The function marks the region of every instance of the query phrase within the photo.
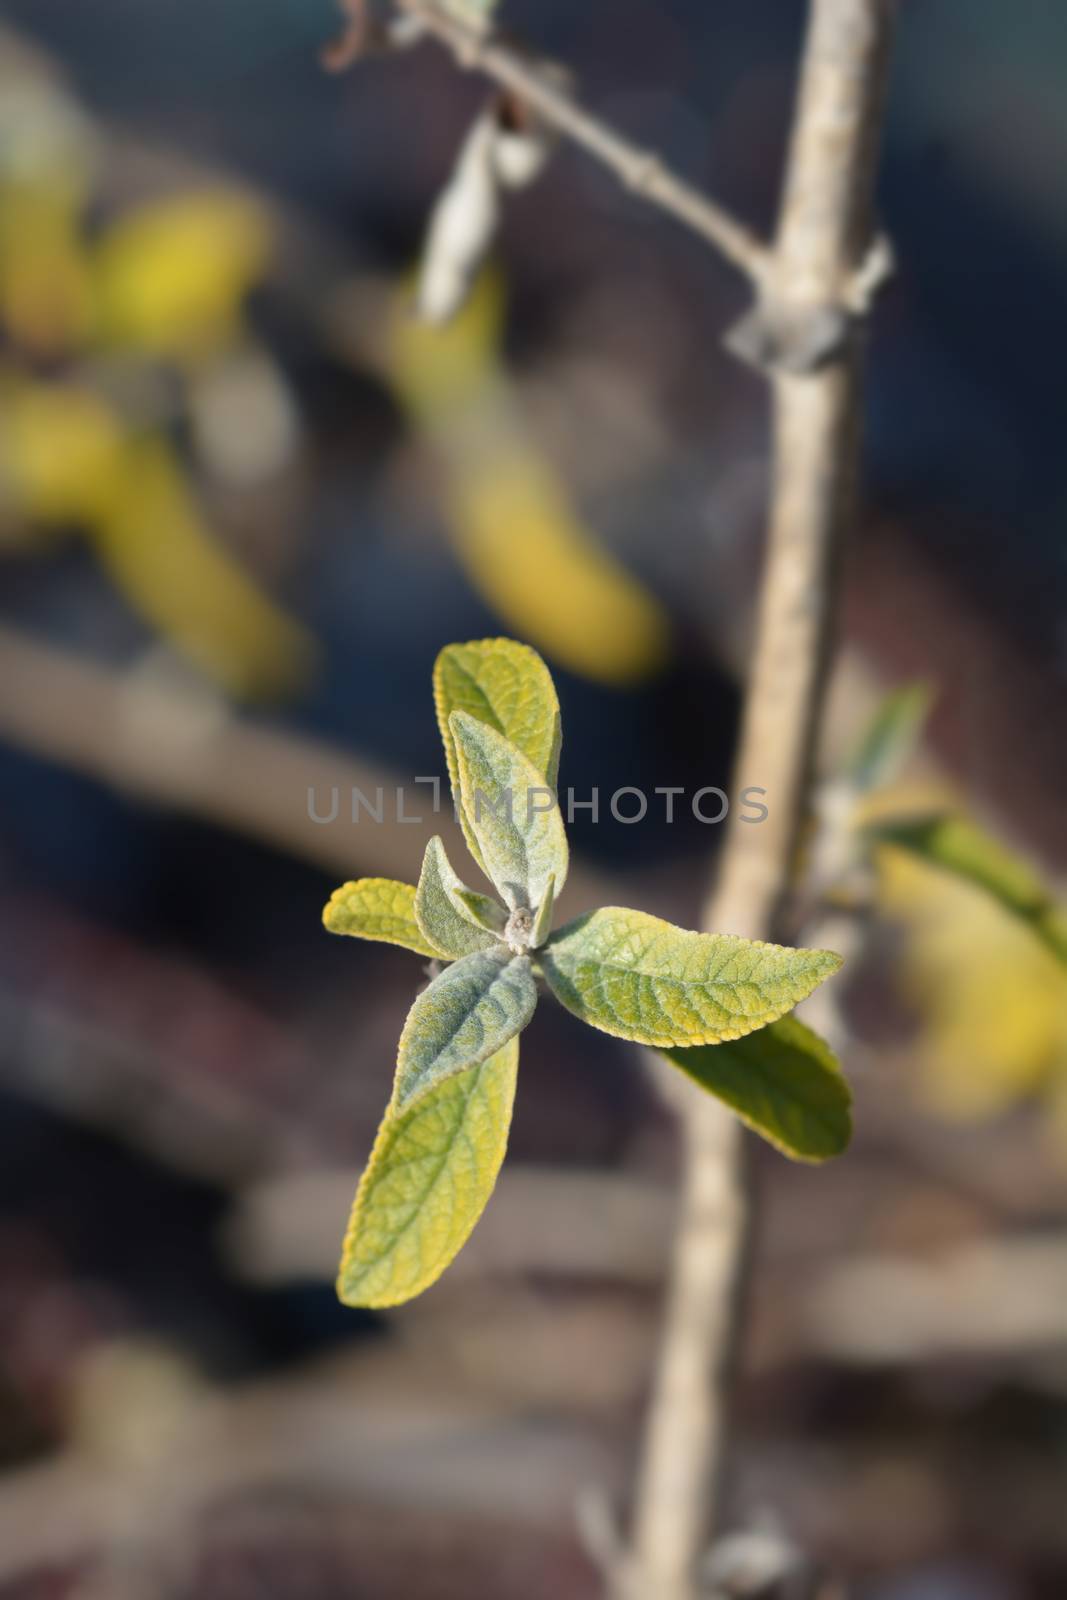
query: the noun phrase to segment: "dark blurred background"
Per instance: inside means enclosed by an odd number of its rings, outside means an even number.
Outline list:
[[[544,1007],[527,1038],[509,1161],[485,1219],[452,1273],[424,1299],[388,1316],[343,1311],[330,1286],[352,1191],[388,1093],[396,1034],[420,976],[414,956],[325,935],[321,905],[345,876],[415,877],[431,825],[350,823],[346,797],[443,771],[429,684],[434,655],[447,641],[510,633],[543,651],[561,691],[565,786],[726,786],[760,559],[768,454],[765,390],[720,345],[746,300],[730,269],[564,148],[538,186],[511,203],[493,264],[458,322],[438,333],[413,323],[407,297],[429,211],[487,91],[428,45],[328,77],[317,56],[340,26],[331,0],[4,0],[0,15],[0,1309],[0,1596],[585,1597],[599,1592],[574,1511],[590,1484],[624,1505],[655,1339],[676,1161],[672,1127],[645,1080],[639,1053]],[[848,1155],[818,1171],[760,1149],[761,1216],[731,1490],[735,1526],[776,1530],[828,1574],[824,1593],[873,1600],[1063,1600],[1067,1579],[1067,979],[1027,929],[968,886],[889,850],[878,855],[831,1031],[857,1094],[857,1139]],[[1055,1],[903,0],[879,209],[900,261],[870,339],[866,493],[844,572],[844,628],[824,757],[828,781],[887,689],[922,679],[934,705],[921,741],[877,804],[951,803],[1027,859],[1053,891],[1064,868],[1067,454],[1063,447],[1067,312],[1067,10]],[[506,23],[575,68],[588,104],[764,229],[774,217],[804,12],[799,0],[507,0]],[[694,924],[723,830],[653,809],[639,826],[578,817],[568,915],[606,897]]]

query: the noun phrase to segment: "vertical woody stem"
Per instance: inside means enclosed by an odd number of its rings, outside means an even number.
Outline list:
[[[772,376],[774,456],[769,536],[735,784],[764,788],[770,816],[758,826],[734,822],[727,836],[719,881],[706,910],[705,927],[758,939],[782,937],[797,837],[803,822],[833,629],[836,555],[850,516],[857,471],[861,371],[857,339],[844,314],[852,281],[871,242],[872,179],[883,110],[894,0],[812,0],[782,206],[770,278],[760,311],[770,340],[787,358],[817,320],[842,322],[843,336],[815,370],[781,370],[798,362],[784,359]],[[719,1529],[720,1478],[726,1431],[725,1407],[745,1276],[750,1210],[744,1130],[718,1103],[692,1092],[683,1101],[684,1177],[662,1338],[635,1498],[632,1548],[621,1583],[632,1600],[689,1600],[697,1593],[697,1564]]]

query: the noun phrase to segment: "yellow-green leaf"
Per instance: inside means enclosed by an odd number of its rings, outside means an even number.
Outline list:
[[[503,934],[507,922],[507,914],[502,906],[490,896],[461,887],[456,893],[456,897],[467,916],[479,926],[494,934]]]
[[[462,808],[477,841],[483,867],[509,906],[539,907],[552,877],[561,890],[568,871],[568,850],[565,831],[556,797],[542,775],[516,746],[492,727],[459,710],[449,718],[454,741]]]
[[[928,717],[932,701],[932,692],[928,684],[920,681],[902,685],[887,694],[878,706],[846,764],[846,771],[853,787],[864,793],[891,780],[904,764],[918,740]]]
[[[538,998],[529,958],[515,955],[498,943],[493,950],[477,951],[448,966],[414,1001],[400,1038],[393,1101],[399,1110],[414,1102],[437,1083],[483,1061],[521,1032],[531,1018]]]
[[[333,893],[323,912],[323,924],[329,932],[399,945],[426,957],[439,958],[445,954],[433,946],[421,929],[415,914],[415,887],[392,880],[373,878],[347,882]]]
[[[513,1039],[493,1057],[436,1085],[407,1109],[387,1111],[356,1195],[344,1245],[337,1286],[339,1298],[349,1306],[386,1308],[416,1297],[436,1281],[465,1244],[492,1193],[506,1149],[517,1077],[518,1039]]]
[[[610,1034],[653,1046],[714,1044],[743,1037],[784,1015],[841,966],[841,958],[832,952],[776,946],[729,935],[690,932],[643,912],[609,906],[580,917],[551,938],[539,957],[547,983],[560,1002],[584,1021]]]
[[[438,655],[433,676],[435,705],[454,795],[460,805],[460,792],[454,738],[449,721],[452,712],[463,711],[502,734],[524,754],[548,787],[556,788],[561,733],[558,699],[549,671],[540,656],[531,647],[503,638],[448,645]],[[474,858],[483,865],[474,834],[461,810],[461,822]]]
[[[1047,891],[1029,865],[963,816],[941,814],[882,823],[871,831],[876,841],[897,845],[930,864],[980,887],[1011,913],[1020,918],[1059,960],[1067,965],[1067,911]]]
[[[877,905],[896,931],[897,973],[902,995],[919,1028],[908,1052],[920,1069],[916,1087],[926,1107],[951,1120],[996,1117],[1013,1104],[1046,1093],[1056,1073],[1067,1064],[1067,984],[1062,963],[1034,934],[1026,922],[973,882],[942,869],[909,850],[883,846],[877,853]]]
[[[479,950],[490,948],[498,943],[493,933],[476,924],[459,896],[465,887],[452,869],[441,839],[435,835],[427,845],[414,903],[416,919],[427,941],[450,958],[455,959]]]
[[[786,1016],[739,1040],[690,1048],[670,1047],[659,1052],[700,1086],[726,1103],[744,1123],[790,1158],[818,1163],[841,1153],[852,1138],[851,1091],[827,1043],[793,1016]]]
[[[556,881],[554,875],[550,875],[546,888],[536,913],[530,943],[532,949],[538,949],[545,943],[551,931],[556,893]]]

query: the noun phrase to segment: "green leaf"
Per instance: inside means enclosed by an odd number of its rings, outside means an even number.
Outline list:
[[[898,845],[931,865],[951,873],[985,891],[1029,927],[1033,934],[1062,962],[1067,964],[1067,911],[1047,891],[1029,865],[968,819],[946,813],[887,822],[872,826],[868,835],[874,842]]]
[[[856,790],[866,792],[891,780],[904,764],[918,740],[928,717],[932,701],[932,691],[927,683],[915,682],[894,689],[881,702],[846,764],[846,772]]]
[[[556,891],[556,880],[554,874],[549,877],[547,885],[536,914],[531,937],[531,948],[538,949],[545,943],[551,931]]]
[[[479,1064],[438,1083],[405,1110],[388,1110],[359,1184],[343,1248],[336,1292],[348,1306],[381,1307],[397,1305],[421,1293],[440,1277],[468,1239],[492,1193],[506,1149],[517,1077],[518,1039],[512,1039],[501,1051]]]
[[[415,1000],[401,1034],[394,1090],[394,1105],[403,1110],[435,1084],[488,1058],[526,1027],[535,1008],[537,996],[530,960],[498,945],[494,949],[470,953],[440,974]]]
[[[503,933],[507,920],[507,914],[499,904],[489,896],[463,888],[457,891],[457,898],[467,916],[478,926],[496,934]]]
[[[851,1140],[851,1091],[827,1043],[793,1016],[786,1016],[743,1038],[715,1045],[662,1049],[659,1053],[701,1087],[726,1103],[745,1123],[790,1158],[818,1163],[841,1153]]]
[[[412,886],[392,880],[370,878],[345,883],[333,893],[323,912],[323,924],[329,932],[400,945],[426,957],[438,958],[445,954],[430,942],[420,927],[415,912],[416,890]]]
[[[435,835],[427,844],[414,903],[416,918],[426,940],[452,960],[497,944],[494,934],[474,924],[458,896],[464,887],[450,865],[441,839]]]
[[[463,809],[477,840],[485,870],[509,906],[539,906],[552,876],[561,889],[567,875],[568,853],[565,831],[555,795],[549,795],[544,779],[523,754],[500,733],[460,710],[452,714],[450,725],[454,739]],[[543,804],[550,799],[549,809],[534,809]]]
[[[841,966],[841,958],[832,952],[781,947],[727,935],[690,932],[642,912],[610,906],[582,916],[554,935],[540,954],[540,964],[552,992],[576,1016],[607,1033],[653,1046],[714,1044],[743,1037],[785,1014]]]
[[[474,832],[462,810],[455,743],[450,724],[451,713],[461,710],[505,737],[523,753],[548,787],[556,788],[561,734],[558,699],[549,671],[541,657],[530,647],[505,638],[449,645],[441,651],[435,664],[433,678],[435,704],[453,791],[468,844],[479,865],[484,867]]]

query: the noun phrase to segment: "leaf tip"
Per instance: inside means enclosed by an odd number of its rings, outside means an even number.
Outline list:
[[[337,931],[332,924],[344,896],[354,887],[354,883],[348,882],[335,889],[331,894],[322,912],[322,922],[327,932],[333,933]]]

